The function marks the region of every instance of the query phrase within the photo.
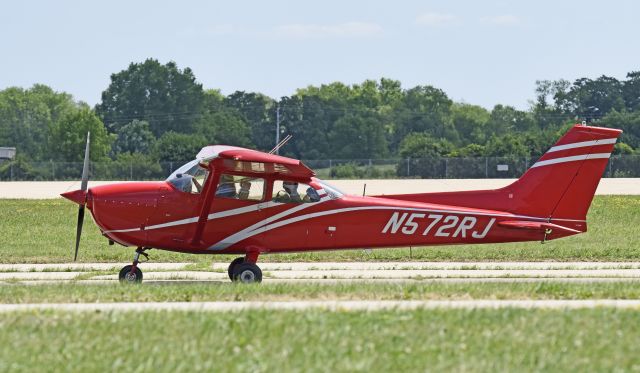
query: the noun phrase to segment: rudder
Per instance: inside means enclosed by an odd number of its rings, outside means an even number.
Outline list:
[[[617,129],[579,125],[575,125],[552,147],[518,180],[506,188],[510,193],[509,197],[513,202],[510,210],[517,214],[551,218],[556,219],[567,219],[584,220],[598,185],[618,137],[622,131]]]

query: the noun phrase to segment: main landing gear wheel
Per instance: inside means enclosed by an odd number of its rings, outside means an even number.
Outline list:
[[[243,283],[258,283],[262,281],[262,273],[260,269],[256,264],[247,262],[243,262],[235,266],[233,272],[233,281]]]
[[[228,268],[228,275],[230,279],[230,280],[234,281],[234,268],[239,264],[244,263],[244,257],[238,257],[231,262]]]
[[[127,265],[123,267],[119,273],[119,281],[122,283],[131,283],[129,284],[137,283],[141,283],[143,278],[142,271],[137,266],[133,272],[132,270],[132,265]]]

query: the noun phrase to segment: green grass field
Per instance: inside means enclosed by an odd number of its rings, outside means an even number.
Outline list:
[[[621,282],[587,283],[539,282],[531,283],[491,283],[487,282],[455,283],[422,282],[408,283],[343,283],[331,284],[309,283],[266,283],[250,286],[230,283],[164,284],[144,284],[140,286],[124,286],[117,283],[108,285],[102,284],[91,285],[77,284],[19,285],[3,286],[0,295],[0,303],[82,303],[105,302],[153,302],[176,301],[187,302],[210,301],[280,301],[303,300],[451,300],[478,299],[640,299],[640,281]]]
[[[0,372],[149,371],[355,371],[382,372],[415,370],[422,371],[640,371],[640,311],[604,308],[573,310],[542,310],[504,309],[347,312],[312,310],[302,312],[257,310],[237,312],[21,312],[0,314]],[[78,283],[39,285],[6,284],[0,287],[0,303],[175,301],[327,300],[556,299],[640,299],[639,281],[596,283],[537,282],[533,283],[448,283],[430,282],[386,283],[268,283],[246,286],[229,283],[211,283],[123,286],[119,284],[83,285]],[[455,261],[581,260],[614,261],[640,260],[640,237],[634,228],[640,225],[640,196],[602,196],[595,199],[589,214],[589,233],[543,244],[537,243],[413,248],[411,255],[409,249],[361,250],[262,256],[259,261],[406,261],[410,260]],[[77,206],[60,200],[0,200],[3,218],[0,222],[0,263],[71,262]],[[118,262],[131,260],[132,249],[108,245],[91,219],[86,220],[79,260],[86,262]],[[227,262],[228,258],[151,251],[152,261],[191,261],[193,269],[209,269],[211,260]]]
[[[194,312],[84,313],[27,312],[4,314],[0,317],[0,371],[6,372],[39,370],[54,372],[131,371],[215,371],[342,372],[455,371],[464,372],[487,371],[549,371],[558,372],[603,371],[634,371],[640,369],[640,313],[629,310],[602,309],[584,310],[427,310],[404,312],[387,311],[373,312],[330,312],[315,310],[304,312],[255,310],[244,312],[220,313]]]
[[[598,261],[613,260],[617,261],[640,260],[640,235],[636,232],[640,224],[640,196],[596,196],[588,216],[589,233],[541,244],[537,242],[508,244],[451,246],[416,248],[390,249],[368,251],[356,250],[294,254],[278,254],[261,256],[260,261],[403,261],[411,260],[454,261],[559,260]],[[4,212],[0,226],[0,263],[42,263],[67,262],[72,259],[72,248],[75,236],[76,205],[62,199],[50,200],[0,200],[0,211]],[[102,262],[131,261],[133,249],[109,245],[90,218],[86,218],[79,260],[85,262]],[[231,257],[217,257],[150,251],[153,261],[178,261],[209,262],[215,260],[230,261]]]

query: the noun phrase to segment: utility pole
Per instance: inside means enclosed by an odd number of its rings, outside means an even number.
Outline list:
[[[276,110],[276,149],[275,153],[278,154],[279,154],[278,144],[280,143],[280,106],[278,102]]]

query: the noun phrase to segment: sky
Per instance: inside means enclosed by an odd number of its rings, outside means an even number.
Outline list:
[[[399,80],[405,89],[420,85],[431,85],[444,90],[453,100],[491,108],[498,103],[525,110],[535,97],[535,81],[607,76],[624,79],[627,72],[640,70],[640,2],[631,0],[455,1],[366,1],[332,0],[316,1],[180,1],[114,0],[97,2],[87,1],[3,1],[0,8],[0,90],[12,86],[28,87],[41,83],[72,94],[74,98],[95,105],[110,82],[110,75],[127,68],[130,63],[155,58],[162,62],[175,61],[180,68],[190,67],[206,89],[220,89],[224,95],[238,90],[260,92],[275,98],[292,95],[299,88],[339,81],[350,85],[383,77]]]

